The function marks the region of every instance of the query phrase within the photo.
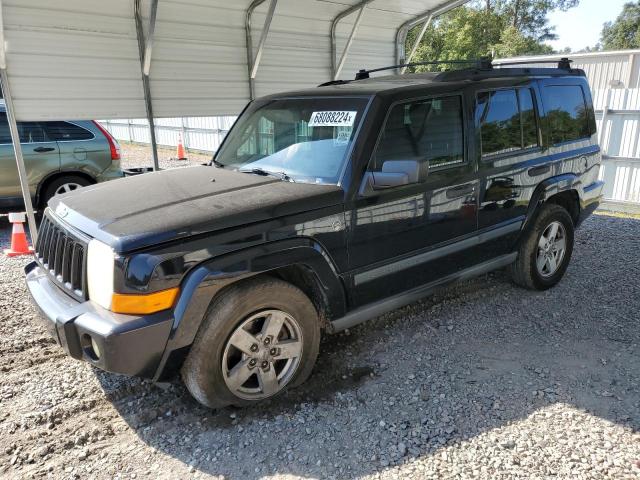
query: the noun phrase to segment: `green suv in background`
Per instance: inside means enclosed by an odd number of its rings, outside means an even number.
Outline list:
[[[46,121],[44,122],[18,122],[18,129],[34,208],[43,209],[50,198],[57,194],[68,192],[87,185],[122,177],[123,173],[120,167],[120,147],[116,140],[96,121]],[[4,211],[24,208],[17,167],[4,105],[0,105],[0,209]]]

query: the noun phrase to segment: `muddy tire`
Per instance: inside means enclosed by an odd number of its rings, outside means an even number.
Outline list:
[[[218,409],[229,405],[246,406],[281,394],[288,388],[299,385],[309,377],[317,358],[320,340],[320,330],[317,312],[309,298],[299,289],[291,284],[275,278],[261,277],[230,286],[218,295],[209,308],[182,369],[182,378],[193,397],[205,406]]]
[[[520,286],[534,290],[546,290],[557,284],[565,274],[572,254],[574,242],[574,226],[570,214],[562,207],[555,204],[544,204],[521,241],[516,261],[511,265],[510,270],[513,281]]]

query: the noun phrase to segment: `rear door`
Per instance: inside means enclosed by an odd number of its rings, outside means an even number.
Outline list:
[[[27,176],[33,199],[38,185],[48,175],[60,170],[60,158],[58,144],[49,138],[41,122],[18,122],[18,127]],[[22,196],[15,156],[5,112],[0,112],[0,202],[5,206],[20,204]]]
[[[537,172],[542,172],[545,168],[538,113],[539,109],[539,95],[535,83],[524,85],[476,91],[475,123],[479,171],[481,186],[478,216],[478,228],[481,233],[486,233],[491,240],[484,243],[479,255],[485,258],[489,258],[506,253],[512,248],[526,214],[533,190],[538,183]]]
[[[111,162],[109,146],[103,135],[97,135],[89,128],[85,128],[90,122],[45,121],[45,127],[50,138],[56,140],[60,150],[61,170],[66,171],[83,171],[93,177],[96,176],[110,166]]]
[[[347,217],[350,221],[349,256],[354,306],[370,303],[430,282],[469,265],[472,260],[463,249],[457,249],[453,246],[476,232],[476,196],[478,184],[474,164],[468,160],[465,137],[465,103],[462,93],[402,101],[391,106],[375,150],[366,169],[373,173],[382,171],[384,163],[410,160],[419,162],[419,178],[417,183],[375,191],[365,195],[360,193],[347,211]]]

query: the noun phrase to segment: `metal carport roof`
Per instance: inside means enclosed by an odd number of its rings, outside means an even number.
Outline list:
[[[254,96],[316,85],[339,76],[351,78],[358,69],[401,63],[405,58],[404,46],[408,30],[415,25],[428,23],[432,17],[469,0],[69,0],[0,0],[0,71],[10,126],[17,120],[76,119],[140,117],[168,117],[235,114]],[[21,178],[25,176],[19,144],[12,128]],[[25,198],[28,211],[31,202]]]

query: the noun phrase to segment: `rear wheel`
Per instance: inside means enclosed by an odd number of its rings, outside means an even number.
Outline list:
[[[570,214],[562,207],[555,204],[544,204],[530,228],[521,241],[517,259],[511,267],[511,272],[514,282],[523,287],[536,290],[544,290],[552,287],[560,281],[566,271],[572,254],[574,239],[574,226]]]
[[[91,182],[85,178],[77,175],[66,175],[54,179],[44,188],[41,200],[41,206],[44,208],[52,197],[62,194],[71,192],[83,187],[91,184]]]
[[[278,395],[290,387],[298,385],[308,378],[315,363],[319,349],[320,331],[316,310],[307,296],[295,286],[275,278],[259,278],[229,287],[211,305],[182,369],[182,377],[191,394],[201,403],[214,409],[230,405],[245,406]]]

